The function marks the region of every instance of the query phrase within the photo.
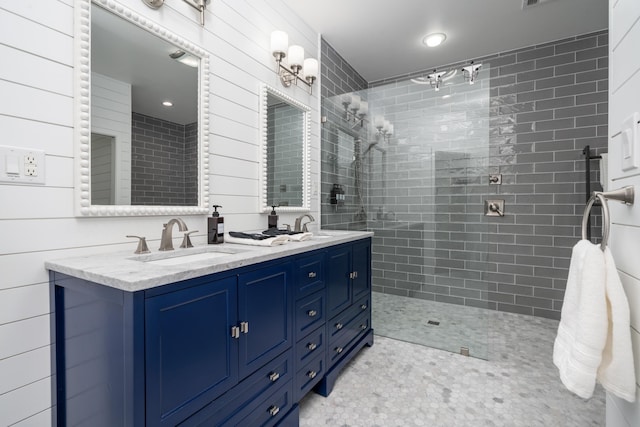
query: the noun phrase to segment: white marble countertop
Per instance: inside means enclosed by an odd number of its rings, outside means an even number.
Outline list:
[[[134,292],[184,280],[289,256],[373,236],[372,232],[322,230],[310,240],[299,242],[292,241],[285,244],[271,247],[255,246],[228,243],[198,246],[186,249],[177,248],[173,251],[136,255],[129,250],[103,254],[46,261],[44,265],[47,269],[122,290]]]

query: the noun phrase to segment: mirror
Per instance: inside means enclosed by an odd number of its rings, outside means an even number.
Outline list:
[[[310,210],[310,108],[273,88],[263,84],[261,96],[262,151],[261,172],[261,212],[270,212],[273,205],[279,206],[278,211],[287,212],[306,212]]]
[[[132,11],[110,0],[76,0],[76,97],[76,212],[78,216],[141,215],[179,215],[208,213],[208,77],[209,58],[205,51]]]

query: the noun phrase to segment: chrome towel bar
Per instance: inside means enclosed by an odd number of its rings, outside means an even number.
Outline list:
[[[604,251],[607,245],[610,231],[610,214],[607,200],[616,200],[622,202],[627,205],[633,205],[634,201],[635,193],[633,186],[626,186],[619,189],[606,192],[593,192],[587,203],[583,215],[581,231],[582,239],[587,239],[587,227],[590,211],[596,200],[600,201],[602,208],[602,214],[603,218],[602,225],[602,234],[601,249]]]

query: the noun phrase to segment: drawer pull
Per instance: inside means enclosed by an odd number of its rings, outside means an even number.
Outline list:
[[[341,323],[337,323],[336,325],[335,323],[335,328],[339,330],[343,328],[343,324]]]
[[[318,346],[314,343],[308,343],[307,346],[307,348],[311,351],[315,350],[317,347]]]
[[[365,304],[363,304],[359,307],[363,310],[365,310],[369,307]]]
[[[339,347],[335,348],[336,353],[340,354],[341,353],[342,353],[344,349],[342,347]]]
[[[355,271],[349,274],[350,279],[356,279],[358,277],[358,273],[359,272]]]
[[[315,310],[309,310],[307,313],[309,317],[315,317],[317,315],[317,311]]]
[[[277,415],[279,413],[280,409],[280,408],[274,405],[272,405],[268,410],[269,414],[273,417]]]
[[[309,278],[314,278],[318,275],[314,272],[309,272],[308,275]]]
[[[237,339],[240,337],[240,329],[236,326],[232,326],[231,329],[231,337]]]
[[[365,330],[367,329],[367,325],[365,324],[361,324],[360,327],[361,330]]]
[[[313,371],[309,371],[307,374],[307,375],[310,379],[314,379],[317,375],[317,372]]]
[[[275,382],[276,381],[280,378],[280,374],[276,372],[273,372],[269,374],[269,379],[271,382]]]
[[[248,322],[241,322],[240,325],[240,332],[245,333],[245,334],[249,332]]]

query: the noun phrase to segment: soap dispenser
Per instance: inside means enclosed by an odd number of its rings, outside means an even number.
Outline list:
[[[220,215],[217,209],[223,207],[219,205],[213,205],[214,211],[212,214],[212,217],[208,218],[208,244],[217,244],[224,243],[224,218],[220,216]]]
[[[274,208],[278,206],[276,205],[272,205],[272,210],[268,217],[268,227],[269,229],[278,227],[278,216]]]

